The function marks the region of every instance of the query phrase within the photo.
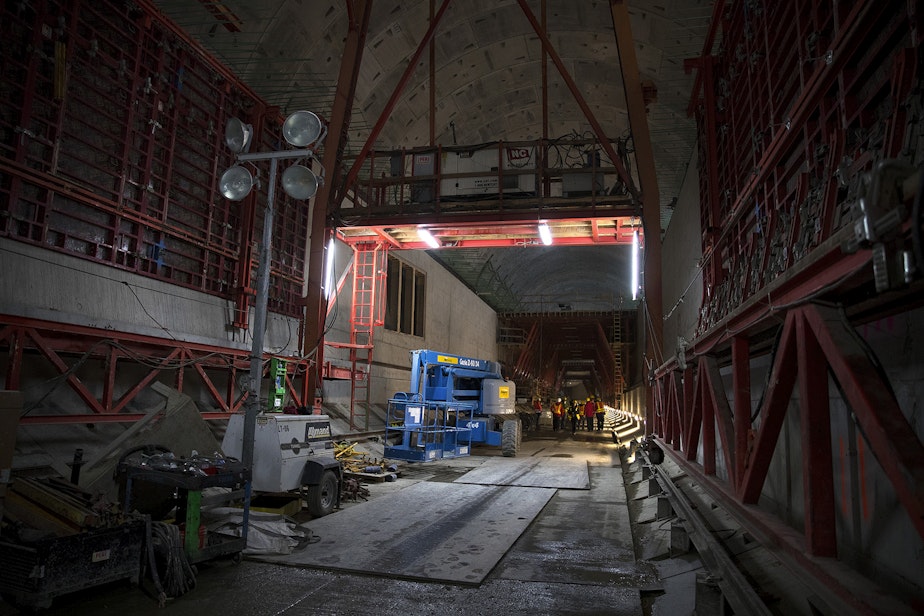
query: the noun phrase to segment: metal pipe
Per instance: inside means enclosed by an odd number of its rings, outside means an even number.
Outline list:
[[[266,324],[270,273],[272,234],[276,178],[279,158],[268,153],[270,164],[267,204],[265,209],[256,296],[254,306],[254,323],[252,331],[252,344],[249,375],[250,383],[250,395],[246,401],[242,449],[242,462],[245,468],[252,469],[256,418],[260,410],[260,400],[263,372],[263,360],[264,338]],[[247,523],[246,516],[247,508],[245,507],[244,527]]]

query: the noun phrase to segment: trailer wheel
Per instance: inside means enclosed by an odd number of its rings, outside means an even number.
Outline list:
[[[337,501],[337,478],[334,472],[325,470],[318,485],[308,486],[307,495],[307,503],[309,512],[314,518],[326,516],[333,511]]]
[[[501,440],[501,449],[503,457],[514,457],[517,455],[521,439],[521,424],[520,419],[516,418],[511,420],[507,420],[503,422]]]

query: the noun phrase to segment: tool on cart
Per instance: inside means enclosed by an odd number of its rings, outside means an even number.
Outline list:
[[[115,471],[119,484],[123,510],[150,515],[153,520],[164,520],[170,514],[182,537],[181,546],[190,562],[194,563],[225,555],[238,555],[246,545],[246,532],[240,537],[224,535],[206,537],[201,521],[203,511],[211,507],[243,501],[249,487],[250,473],[239,461],[219,455],[208,457],[196,455],[186,458],[178,458],[166,447],[154,445],[147,445],[129,450],[123,455]],[[210,495],[203,495],[208,488],[228,488]]]
[[[470,455],[471,444],[478,443],[501,447],[504,456],[515,457],[521,440],[521,425],[515,408],[516,390],[514,382],[503,378],[499,363],[486,360],[451,355],[430,350],[416,350],[411,352],[412,361],[410,391],[397,393],[388,403],[385,457],[398,459],[424,461]]]
[[[329,417],[325,415],[291,415],[279,413],[259,413],[256,418],[253,457],[253,489],[258,492],[279,493],[305,489],[309,513],[315,518],[330,514],[340,503],[341,466],[335,456]],[[244,429],[244,414],[238,413],[230,416],[222,447],[225,454],[237,458],[241,458]]]

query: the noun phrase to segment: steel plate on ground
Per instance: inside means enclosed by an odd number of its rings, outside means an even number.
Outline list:
[[[469,584],[480,584],[556,492],[552,489],[469,485],[449,483],[422,482],[393,493],[312,521],[305,525],[321,540],[289,555],[256,557],[260,561],[378,574],[410,579],[439,580]]]
[[[590,488],[587,465],[586,461],[544,457],[532,457],[528,458],[490,458],[483,464],[455,480],[456,483],[487,485],[497,485],[550,488],[577,489],[585,490]]]

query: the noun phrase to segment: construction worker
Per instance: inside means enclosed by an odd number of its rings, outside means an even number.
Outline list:
[[[595,413],[597,428],[598,431],[603,431],[605,416],[605,406],[602,400],[598,396],[596,400],[596,413]]]
[[[594,417],[596,410],[596,405],[593,396],[586,399],[584,407],[584,414],[586,422],[586,429],[589,431],[593,431],[594,427]]]
[[[552,413],[553,427],[553,431],[557,431],[564,427],[563,421],[564,417],[564,405],[561,397],[559,397],[552,405],[551,409]]]
[[[572,435],[575,435],[578,423],[580,419],[581,409],[578,401],[574,400],[568,412],[568,416],[570,420],[571,424],[571,429]]]
[[[533,408],[535,416],[535,428],[538,432],[540,426],[540,422],[542,411],[541,399],[537,396],[538,397],[534,397],[533,404]]]

